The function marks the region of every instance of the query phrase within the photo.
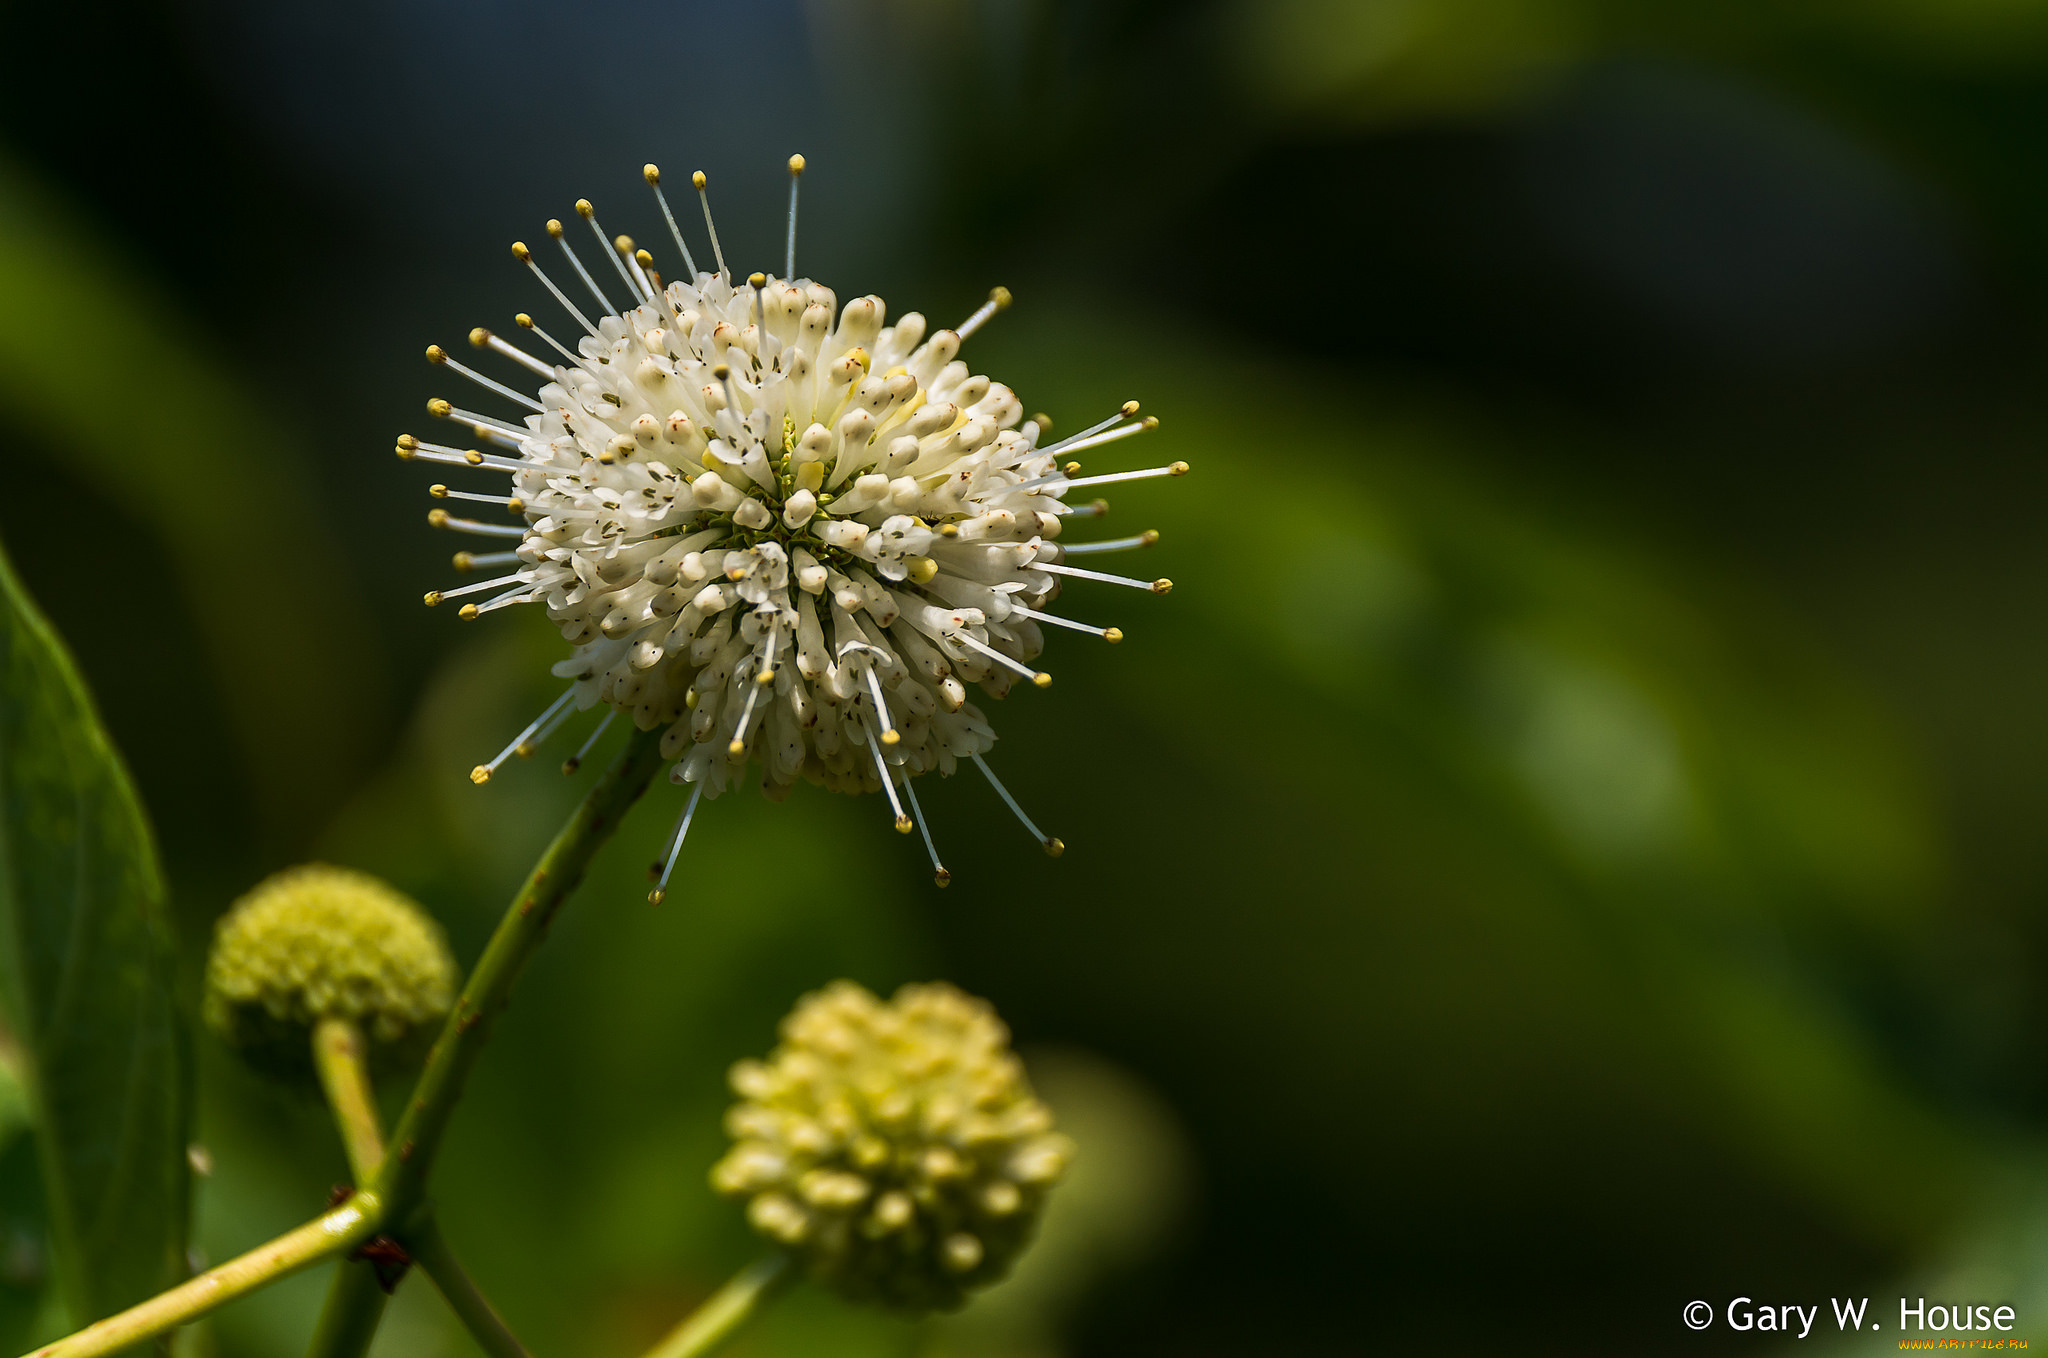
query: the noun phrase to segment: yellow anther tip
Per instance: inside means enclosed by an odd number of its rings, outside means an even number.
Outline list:
[[[485,765],[477,765],[472,770],[469,776],[474,785],[483,785],[491,779],[491,769]]]
[[[692,173],[692,184],[697,190],[702,191],[706,186],[708,182],[706,174],[703,171],[699,170]]]
[[[1030,416],[1030,421],[1038,426],[1041,433],[1048,432],[1053,428],[1053,421],[1049,415],[1041,413]]]
[[[562,763],[561,770],[562,774],[566,776],[574,774],[580,767],[580,759],[573,756]]]
[[[427,409],[430,414],[438,418],[444,418],[451,414],[453,409],[452,404],[443,398],[430,398],[427,404]]]
[[[1046,672],[1038,672],[1032,677],[1032,682],[1036,687],[1045,688],[1051,684],[1052,676]]]
[[[1110,627],[1104,630],[1103,636],[1105,641],[1111,644],[1120,643],[1124,635],[1120,628]]]
[[[715,380],[722,382],[728,378],[730,373],[730,367],[722,362],[713,367],[712,373]]]
[[[424,353],[429,362],[437,364],[445,362],[447,356],[444,350],[438,345],[429,345]]]
[[[728,746],[729,756],[736,759],[742,757],[745,753],[745,745],[743,741],[735,739]]]
[[[594,208],[588,199],[578,199],[574,206],[575,210],[579,215],[587,220],[594,216]]]
[[[1169,470],[1170,475],[1175,476],[1181,476],[1187,474],[1190,468],[1188,463],[1184,461],[1176,461],[1170,465]]]
[[[563,235],[563,225],[558,219],[549,219],[544,227],[551,237],[560,240]]]
[[[408,434],[400,434],[396,441],[398,447],[409,451],[417,448],[418,442],[416,438]]]
[[[515,747],[515,753],[522,759],[530,759],[535,752],[536,747],[531,742],[523,742]]]
[[[988,300],[996,305],[998,310],[1006,309],[1012,304],[1013,296],[1008,288],[1000,285],[991,290]]]
[[[479,608],[473,604],[463,606],[459,613],[459,617],[466,621],[473,620],[479,616]]]
[[[511,245],[511,251],[516,260],[527,263],[530,259],[530,251],[526,244],[516,241]]]
[[[1158,530],[1147,530],[1140,535],[1141,545],[1146,546],[1155,545],[1160,539],[1160,534]]]
[[[438,528],[446,525],[449,517],[446,510],[438,508],[430,509],[427,519],[430,526]]]
[[[950,884],[952,876],[948,870],[941,868],[934,873],[934,882],[937,887],[944,888]]]
[[[660,905],[665,898],[665,891],[658,888],[649,892],[647,898],[650,905]]]
[[[1138,400],[1129,400],[1122,405],[1120,413],[1125,419],[1137,414],[1141,408]]]
[[[765,688],[771,686],[775,681],[778,672],[772,668],[760,671],[755,677],[755,682],[760,686]]]
[[[491,333],[488,329],[481,327],[475,327],[469,333],[469,342],[475,347],[481,348],[486,346],[491,337]]]
[[[428,492],[432,497],[439,498],[445,498],[448,493],[448,487],[444,484],[437,483],[430,486]]]
[[[648,163],[643,166],[643,176],[646,182],[652,186],[658,185],[660,181],[660,172],[658,166],[652,163]]]
[[[906,815],[898,815],[895,820],[894,826],[898,833],[909,834],[913,828],[913,823],[910,817]]]
[[[472,554],[466,551],[460,551],[453,555],[451,563],[454,569],[460,572],[468,572],[473,568],[474,562]],[[439,602],[439,594],[431,596],[435,602]]]
[[[424,594],[423,600],[426,607],[433,607],[439,605],[443,600],[443,594],[438,591],[429,591]]]
[[[630,255],[634,248],[634,242],[630,236],[622,234],[615,237],[613,243],[616,250],[623,255]]]
[[[1173,585],[1171,579],[1162,577],[1152,582],[1151,591],[1157,594],[1163,595],[1171,592]]]
[[[788,161],[788,169],[793,176],[800,175],[806,167],[806,161],[804,156],[800,154],[793,154]]]
[[[516,324],[525,329],[532,329],[534,324],[532,317],[526,313],[517,313],[514,318]]]
[[[1064,853],[1065,847],[1063,841],[1056,837],[1047,837],[1044,846],[1048,857],[1058,858]]]
[[[881,733],[881,740],[884,745],[892,747],[900,743],[900,733],[893,727]]]
[[[471,465],[482,465],[485,456],[479,451],[472,450],[464,454],[465,461]]]
[[[767,275],[760,272],[756,272],[749,275],[748,281],[749,285],[757,289],[764,287],[767,281]]]

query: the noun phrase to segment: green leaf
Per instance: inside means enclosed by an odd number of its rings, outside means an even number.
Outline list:
[[[186,1150],[190,1105],[190,1049],[173,996],[173,950],[163,885],[149,831],[125,770],[102,728],[68,654],[0,554],[0,1002],[19,1054],[18,1069],[35,1122],[56,1274],[77,1320],[97,1318],[151,1295],[184,1275],[189,1198]]]

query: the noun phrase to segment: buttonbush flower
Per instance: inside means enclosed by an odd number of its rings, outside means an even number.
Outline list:
[[[971,1290],[1002,1278],[1028,1241],[1046,1196],[1072,1159],[1072,1144],[1054,1130],[1051,1111],[1034,1097],[1003,1026],[989,1005],[943,983],[904,986],[887,1004],[853,982],[843,981],[803,998],[781,1025],[782,1041],[766,1062],[744,1061],[732,1068],[731,1085],[742,1098],[726,1119],[737,1144],[712,1170],[712,1184],[722,1193],[747,1200],[747,1218],[756,1230],[803,1259],[814,1276],[849,1297],[915,1311],[956,1307]]]
[[[1047,626],[1118,642],[1122,632],[1052,611],[1062,586],[1077,579],[1165,594],[1171,583],[1085,569],[1072,558],[1151,545],[1157,533],[1077,545],[1064,537],[1069,521],[1100,516],[1104,503],[1069,504],[1073,491],[1102,484],[1185,473],[1185,463],[1083,477],[1074,458],[1156,427],[1135,404],[1056,443],[1007,386],[970,370],[961,345],[1011,300],[1003,288],[957,328],[932,331],[917,312],[890,321],[879,296],[848,301],[795,272],[796,204],[802,157],[793,157],[785,269],[734,281],[712,222],[704,174],[694,175],[715,268],[700,270],[651,164],[645,170],[682,261],[681,276],[664,281],[650,252],[605,234],[587,200],[575,206],[604,262],[586,265],[561,221],[548,222],[570,292],[523,242],[512,249],[574,326],[567,343],[523,313],[516,319],[537,349],[476,329],[470,342],[510,366],[504,383],[432,346],[427,356],[515,409],[510,418],[432,400],[429,411],[474,433],[482,450],[399,438],[401,458],[503,474],[510,485],[487,491],[434,485],[433,525],[499,541],[499,550],[458,553],[455,566],[486,578],[426,595],[429,605],[460,599],[465,619],[517,604],[540,604],[574,650],[554,670],[568,688],[471,777],[482,784],[514,753],[529,754],[579,712],[602,707],[606,715],[566,765],[573,770],[617,713],[661,737],[673,780],[692,789],[658,866],[658,901],[700,799],[748,779],[779,800],[800,778],[845,793],[883,792],[898,831],[920,828],[938,883],[948,881],[911,784],[916,776],[974,764],[1049,854],[1064,848],[1026,815],[985,762],[996,735],[970,689],[1000,699],[1020,682],[1040,687]]]
[[[217,923],[207,966],[203,1012],[207,1025],[259,1069],[286,1074],[311,1073],[308,1034],[321,1019],[345,1019],[357,1024],[372,1042],[388,1048],[430,1031],[450,1012],[457,972],[440,928],[415,902],[369,874],[315,863],[276,873],[243,896]]]

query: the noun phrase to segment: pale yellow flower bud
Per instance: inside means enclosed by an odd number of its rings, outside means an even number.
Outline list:
[[[730,1082],[742,1099],[726,1118],[737,1144],[711,1171],[712,1184],[722,1193],[747,1200],[750,1225],[803,1260],[814,1276],[849,1297],[912,1311],[956,1308],[972,1290],[1002,1278],[1028,1242],[1044,1200],[1074,1153],[1070,1141],[1053,1131],[1050,1111],[1034,1097],[1004,1027],[987,1004],[943,983],[904,986],[887,1004],[852,982],[842,981],[802,999],[781,1026],[782,1042],[766,1063],[745,1060],[734,1067]]]
[[[457,973],[440,928],[415,903],[374,876],[315,863],[274,874],[238,901],[218,922],[208,962],[203,1010],[206,1024],[259,1068],[273,1073],[298,1074],[310,1071],[309,1030],[322,1018],[355,1021],[374,1044],[391,1046],[437,1025],[450,1010]]]

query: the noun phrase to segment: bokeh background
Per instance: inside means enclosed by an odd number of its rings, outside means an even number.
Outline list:
[[[763,1050],[796,995],[843,974],[877,988],[943,975],[997,1002],[1085,1155],[1021,1278],[949,1321],[913,1326],[796,1293],[735,1354],[1011,1358],[1229,1354],[1757,1352],[1768,1339],[1683,1328],[1689,1299],[2000,1298],[2048,1342],[2048,739],[2042,441],[2048,434],[2048,8],[2028,0],[1207,0],[815,0],[809,4],[6,0],[0,104],[0,536],[80,659],[157,822],[194,977],[215,915],[264,872],[314,856],[380,871],[433,907],[465,962],[580,786],[543,757],[476,789],[464,775],[549,697],[559,640],[537,614],[468,623],[418,607],[457,545],[425,527],[427,472],[388,451],[449,385],[419,354],[546,301],[505,248],[580,197],[663,254],[640,163],[706,170],[736,268],[778,265],[786,155],[806,153],[800,265],[837,289],[955,324],[999,281],[1019,298],[969,356],[1071,429],[1138,395],[1195,474],[1111,496],[1114,531],[1159,527],[1170,598],[1070,589],[1074,610],[1127,630],[1115,652],[1057,638],[1055,686],[1002,704],[995,767],[1070,851],[1045,860],[984,787],[960,778],[922,793],[956,883],[943,894],[879,808],[803,789],[783,808],[729,796],[700,818],[671,900],[650,909],[640,872],[674,811],[656,790],[559,923],[480,1070],[438,1181],[449,1236],[536,1351],[631,1355],[752,1254],[745,1227],[707,1189],[728,1062]],[[216,1261],[306,1217],[345,1172],[317,1107],[262,1087],[202,1041],[200,1245]],[[225,1358],[292,1351],[326,1281],[314,1274],[221,1313],[204,1340]],[[429,1286],[403,1288],[380,1353],[470,1353]]]

